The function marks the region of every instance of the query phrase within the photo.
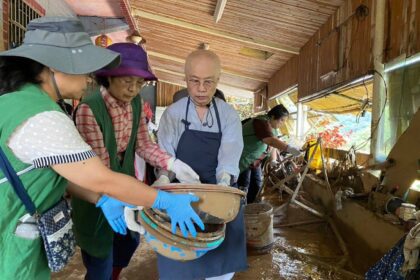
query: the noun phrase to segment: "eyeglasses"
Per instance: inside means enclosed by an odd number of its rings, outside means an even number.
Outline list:
[[[203,81],[199,79],[195,78],[191,78],[186,81],[190,84],[190,85],[194,87],[199,87],[202,83],[203,85],[203,87],[207,89],[213,87],[216,82],[214,80],[210,79],[204,79]]]

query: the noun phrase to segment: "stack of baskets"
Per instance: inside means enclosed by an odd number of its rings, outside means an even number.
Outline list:
[[[152,209],[144,209],[138,212],[137,220],[144,228],[146,232],[144,236],[146,240],[153,249],[160,254],[171,259],[184,261],[193,260],[202,256],[209,251],[215,249],[224,241],[226,224],[235,218],[240,208],[241,200],[246,194],[236,188],[205,184],[198,185],[176,184],[168,184],[168,185],[157,187],[162,190],[175,193],[192,193],[199,197],[201,201],[191,204],[194,208],[211,215],[221,221],[220,223],[208,223],[204,219],[205,227],[203,232],[197,227],[197,234],[196,238],[189,236],[185,238],[179,230],[173,235],[171,231],[171,224],[169,218],[162,212]]]

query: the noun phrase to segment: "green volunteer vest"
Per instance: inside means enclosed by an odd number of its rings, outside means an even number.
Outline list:
[[[113,242],[113,232],[101,210],[93,204],[75,197],[72,200],[74,229],[77,242],[80,247],[90,255],[100,258],[104,258],[109,255]],[[135,176],[134,163],[134,159],[137,136],[137,132],[140,120],[141,108],[141,100],[139,95],[132,100],[133,123],[131,135],[122,164],[117,157],[117,144],[113,124],[104,101],[98,89],[95,93],[85,98],[81,103],[89,106],[102,132],[104,140],[104,144],[109,154],[111,170],[133,176]]]
[[[0,184],[0,276],[1,280],[16,279],[50,279],[50,273],[41,238],[30,240],[19,237],[14,234],[19,218],[28,213],[23,204],[17,196],[9,182]],[[17,173],[29,166],[18,159],[8,147],[6,143],[15,129],[28,119],[39,113],[47,111],[61,111],[58,105],[44,92],[37,85],[27,84],[18,91],[0,96],[0,145]],[[38,168],[19,176],[22,182],[37,209],[41,213],[49,209],[60,200],[64,193],[68,182],[50,168]],[[0,180],[5,177],[0,169]]]
[[[253,125],[253,120],[258,119],[262,120],[269,121],[269,117],[266,115],[262,116],[259,116],[248,121],[242,126],[243,137],[244,143],[244,147],[239,164],[240,172],[241,173],[247,169],[248,169],[250,165],[256,160],[265,152],[267,148],[267,144],[266,144],[256,137]],[[273,134],[276,135],[278,134],[276,129],[273,129]]]

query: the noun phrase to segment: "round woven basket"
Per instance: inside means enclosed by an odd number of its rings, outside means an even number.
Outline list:
[[[207,252],[216,248],[224,241],[224,235],[218,240],[211,242],[198,242],[200,241],[193,242],[184,238],[184,242],[180,242],[180,239],[176,235],[170,234],[167,236],[161,233],[166,231],[159,227],[146,215],[145,211],[140,211],[138,219],[145,229],[146,232],[144,236],[148,244],[158,253],[166,257],[176,260],[185,261],[197,259],[207,253]],[[205,243],[206,247],[202,247]]]
[[[239,211],[240,207],[241,201],[246,195],[243,191],[238,190],[237,188],[217,185],[209,184],[167,184],[163,186],[156,186],[156,188],[166,191],[179,194],[192,193],[200,198],[199,202],[192,203],[193,207],[221,219],[226,223],[227,223],[235,219]]]

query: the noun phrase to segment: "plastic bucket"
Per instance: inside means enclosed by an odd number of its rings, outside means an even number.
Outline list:
[[[245,218],[246,234],[247,244],[248,250],[257,253],[263,254],[268,252],[271,248],[274,242],[273,229],[273,208],[269,204],[263,203],[253,203],[245,206]]]

